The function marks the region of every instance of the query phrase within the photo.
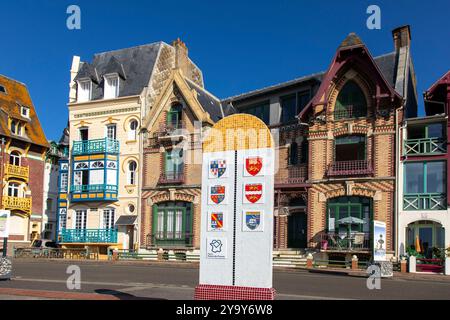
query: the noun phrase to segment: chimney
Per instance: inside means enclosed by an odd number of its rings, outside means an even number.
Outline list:
[[[185,43],[178,38],[177,40],[173,41],[172,45],[175,49],[175,68],[179,69],[183,74],[184,76],[189,77],[189,75],[188,71],[190,70],[189,65],[190,67],[188,56],[188,50]]]
[[[410,27],[409,25],[405,25],[397,28],[392,31],[393,38],[394,42],[394,46],[396,51],[403,47],[410,46],[411,40],[411,36]]]
[[[77,75],[80,68],[81,67],[80,58],[79,56],[73,56],[72,64],[70,72],[69,96],[69,102],[75,102],[77,98],[76,89],[76,84],[74,80]]]

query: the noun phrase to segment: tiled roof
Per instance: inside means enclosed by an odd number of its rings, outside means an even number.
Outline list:
[[[0,75],[0,85],[6,88],[6,93],[0,93],[0,135],[20,140],[49,148],[49,144],[40,123],[26,85],[3,75]],[[25,131],[23,136],[19,136],[12,134],[8,126],[8,116],[26,123]],[[21,106],[29,107],[29,118],[23,117],[21,114]]]

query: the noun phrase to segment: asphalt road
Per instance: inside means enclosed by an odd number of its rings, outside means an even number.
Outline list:
[[[122,296],[138,297],[144,299],[193,299],[194,289],[198,282],[198,268],[187,264],[179,265],[169,264],[161,265],[71,261],[23,260],[15,260],[13,264],[14,272],[13,279],[9,281],[0,281],[0,288],[9,288],[74,292],[67,288],[66,280],[70,276],[66,272],[68,266],[76,264],[81,268],[81,289],[77,292],[116,294]],[[439,280],[387,279],[382,279],[380,290],[369,290],[366,285],[367,278],[352,276],[311,272],[306,270],[294,271],[286,271],[274,270],[274,287],[277,291],[277,299],[390,299],[450,299],[450,280]]]

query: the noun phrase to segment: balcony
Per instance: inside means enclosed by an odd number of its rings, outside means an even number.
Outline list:
[[[185,132],[183,132],[185,128],[186,130],[186,125],[185,121],[182,120],[177,122],[169,123],[164,122],[160,124],[158,130],[155,134],[156,136],[159,140],[164,139],[172,139],[177,137],[182,138],[185,136]]]
[[[165,236],[163,231],[159,234],[148,234],[146,237],[146,249],[154,249],[155,247],[174,248],[184,248],[193,246],[193,234],[185,233],[181,232],[174,234],[170,237],[166,234]]]
[[[350,252],[358,252],[356,251],[365,252],[371,250],[370,239],[370,233],[366,232],[354,232],[347,234],[339,234],[332,232],[324,232],[320,234],[320,249],[323,251]]]
[[[367,111],[365,106],[359,106],[349,105],[344,107],[346,109],[336,110],[333,113],[335,121],[336,120],[344,119],[348,119],[362,117],[366,117],[367,115]]]
[[[420,139],[409,139],[405,141],[404,146],[404,156],[419,155],[427,155],[442,154],[446,153],[447,149],[446,144],[446,139],[440,138],[424,138]]]
[[[60,242],[63,243],[117,243],[117,235],[118,233],[116,229],[62,229]]]
[[[25,180],[26,181],[28,181],[29,177],[29,167],[27,166],[18,166],[10,164],[5,164],[5,175],[6,179],[8,179],[12,177]]]
[[[185,177],[184,172],[176,171],[168,171],[160,174],[159,180],[158,183],[161,184],[180,184],[184,183],[185,179]]]
[[[72,155],[84,155],[104,153],[119,154],[119,143],[117,140],[106,138],[102,139],[91,140],[81,141],[77,141],[73,142]]]
[[[71,196],[71,200],[76,202],[85,201],[117,201],[118,185],[97,184],[99,185],[72,185],[70,190]]]
[[[308,174],[308,168],[306,164],[296,166],[292,166],[285,168],[279,170],[275,177],[275,184],[280,185],[302,184],[307,180]]]
[[[32,209],[32,199],[30,198],[23,198],[7,196],[3,196],[3,205],[6,210],[18,210],[26,213],[30,216]]]
[[[353,160],[349,161],[336,161],[330,164],[328,169],[327,176],[343,176],[366,175],[370,175],[373,173],[372,162],[369,160]]]
[[[422,210],[447,210],[447,203],[446,194],[442,193],[421,193],[417,194],[405,194],[403,197],[403,209],[407,211]]]

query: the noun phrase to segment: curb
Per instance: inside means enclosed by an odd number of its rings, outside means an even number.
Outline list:
[[[33,297],[50,299],[59,300],[121,300],[117,296],[105,294],[85,293],[68,292],[54,291],[48,291],[34,290],[24,289],[4,288],[0,288],[0,295],[10,296],[14,296]]]

